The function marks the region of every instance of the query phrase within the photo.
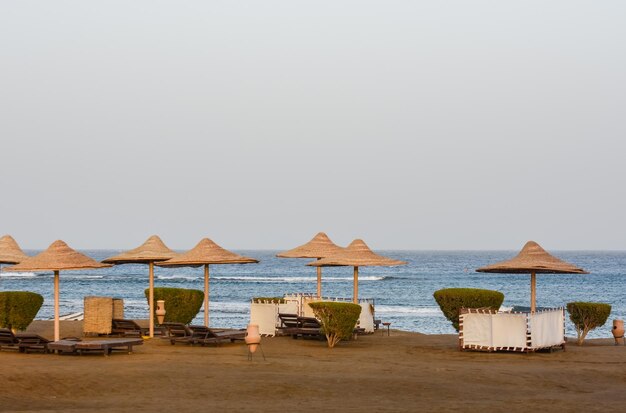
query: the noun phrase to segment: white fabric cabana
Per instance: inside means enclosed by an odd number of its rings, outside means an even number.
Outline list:
[[[534,351],[545,348],[565,346],[564,329],[564,308],[545,310],[533,313],[496,312],[492,310],[472,309],[464,309],[459,317],[459,344],[462,349],[494,351],[518,351],[523,352]]]

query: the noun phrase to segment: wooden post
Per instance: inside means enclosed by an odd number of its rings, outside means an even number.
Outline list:
[[[358,268],[356,265],[354,268],[354,278],[353,297],[353,303],[358,304]]]
[[[60,340],[60,332],[59,309],[59,270],[54,270],[54,315],[55,313],[54,322],[54,341]]]
[[[536,310],[536,275],[535,271],[532,271],[531,274],[531,313],[534,313]]]
[[[209,264],[205,264],[204,267],[204,324],[207,328],[209,325]]]
[[[151,338],[154,337],[154,290],[153,292],[154,286],[154,262],[150,261],[149,264],[149,335]]]
[[[318,266],[317,269],[317,297],[318,299],[321,298],[321,267]],[[317,258],[317,260],[320,260],[322,258]]]

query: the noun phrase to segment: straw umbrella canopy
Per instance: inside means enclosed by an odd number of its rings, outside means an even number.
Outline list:
[[[63,241],[57,240],[48,247],[48,249],[33,257],[29,257],[18,264],[5,268],[4,271],[47,271],[52,270],[54,273],[54,335],[55,342],[60,339],[59,329],[59,272],[68,270],[95,269],[109,267],[112,265],[100,263],[83,254],[78,252],[71,248]]]
[[[149,269],[149,336],[154,337],[154,263],[167,260],[179,255],[167,247],[157,235],[152,235],[141,245],[136,248],[115,256],[106,259],[101,262],[119,265],[132,263],[149,264]]]
[[[397,260],[381,256],[373,252],[366,244],[363,240],[355,239],[351,244],[342,251],[333,255],[308,264],[306,265],[319,267],[334,266],[354,266],[353,302],[358,304],[358,268],[364,266],[387,266],[406,265],[406,261]]]
[[[533,241],[528,241],[524,246],[517,256],[511,259],[477,269],[476,272],[495,273],[524,274],[531,273],[531,312],[536,312],[536,274],[589,274],[586,271],[571,264],[561,260],[553,256],[547,252],[537,243]]]
[[[328,236],[323,232],[320,232],[307,243],[293,249],[279,253],[276,257],[285,258],[312,258],[321,259],[338,253],[344,250],[344,248],[340,247],[332,242]],[[321,298],[321,267],[317,267],[317,296]]]
[[[9,235],[5,235],[0,238],[0,264],[16,264],[28,258],[29,258],[21,249],[15,240]]]
[[[242,256],[227,250],[223,248],[208,238],[204,238],[192,249],[169,260],[155,264],[162,267],[204,267],[204,325],[208,327],[209,323],[209,264],[241,264],[258,263],[259,261],[255,259]]]

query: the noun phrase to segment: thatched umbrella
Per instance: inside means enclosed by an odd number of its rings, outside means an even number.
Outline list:
[[[394,266],[407,264],[407,262],[388,258],[375,254],[361,239],[356,239],[347,247],[344,250],[333,255],[308,264],[306,265],[319,267],[334,266],[354,266],[354,272],[353,302],[358,304],[358,268],[362,266]]]
[[[58,240],[53,243],[44,251],[34,257],[30,257],[22,261],[18,264],[5,268],[4,271],[47,271],[52,270],[54,273],[54,338],[56,342],[60,337],[59,330],[59,272],[67,270],[93,269],[109,267],[112,265],[100,263],[83,254],[78,252],[71,248],[64,241]]]
[[[312,258],[321,259],[338,253],[344,250],[344,248],[338,246],[332,242],[324,232],[319,232],[315,237],[305,244],[290,250],[277,254],[277,257],[286,258]],[[321,297],[321,267],[317,267],[317,294],[318,298]]]
[[[245,257],[229,251],[223,248],[208,238],[204,238],[192,249],[169,260],[155,264],[162,267],[197,267],[204,266],[204,325],[208,327],[209,323],[209,264],[240,264],[259,263],[256,259]]]
[[[16,241],[9,235],[5,235],[0,238],[0,268],[2,264],[16,264],[28,258],[29,258],[21,249],[18,245]]]
[[[118,264],[141,263],[149,265],[149,332],[150,338],[154,336],[154,270],[154,263],[167,260],[173,258],[179,254],[168,248],[158,236],[154,235],[148,238],[141,246],[113,257],[101,261],[105,263]]]
[[[540,245],[533,241],[528,241],[516,257],[511,259],[477,269],[476,272],[494,273],[531,274],[531,312],[535,312],[536,308],[536,273],[555,274],[588,274],[588,272],[569,263],[563,261],[553,256],[544,250]]]

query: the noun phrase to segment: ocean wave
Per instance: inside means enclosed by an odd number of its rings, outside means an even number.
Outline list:
[[[39,276],[38,274],[31,272],[8,272],[4,273],[0,273],[0,277],[5,278],[34,278]]]
[[[180,275],[159,275],[154,278],[161,280],[183,280],[192,281],[201,280],[204,278],[196,276]]]
[[[281,283],[293,283],[312,282],[316,282],[318,278],[309,276],[305,277],[300,276],[290,277],[279,277],[257,276],[217,276],[212,278],[212,279],[224,281],[249,282],[258,282]],[[328,277],[322,276],[322,282],[353,282],[353,277]],[[387,277],[381,276],[365,276],[359,277],[359,281],[380,281],[385,279]]]
[[[106,277],[103,275],[96,275],[76,274],[77,275],[63,273],[59,276],[64,279],[79,280],[102,279]]]
[[[399,315],[408,314],[418,316],[424,316],[441,315],[441,310],[437,307],[417,307],[405,306],[383,305],[376,305],[375,308],[376,313],[395,314]]]

